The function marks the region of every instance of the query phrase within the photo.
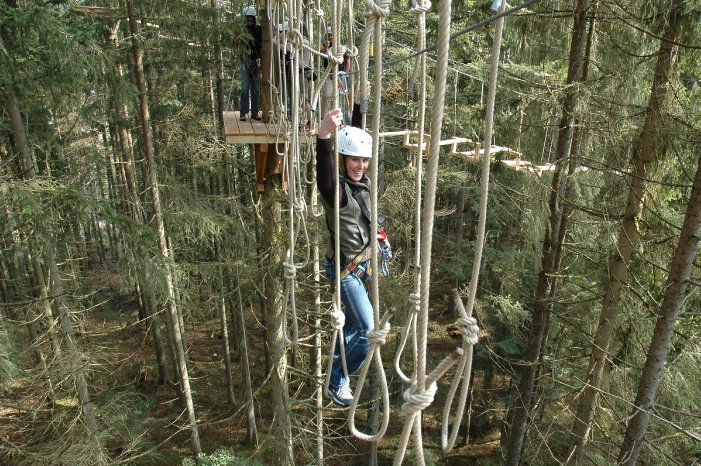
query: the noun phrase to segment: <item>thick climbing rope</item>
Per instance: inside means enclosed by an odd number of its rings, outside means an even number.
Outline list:
[[[278,82],[282,83],[282,90],[277,101],[281,123],[278,132],[278,142],[281,138],[285,148],[279,155],[283,156],[284,163],[283,170],[287,173],[288,184],[287,188],[289,212],[288,216],[289,228],[289,244],[285,259],[282,265],[286,282],[284,303],[286,307],[285,312],[290,311],[291,335],[287,333],[287,318],[285,322],[285,337],[288,343],[296,346],[299,336],[296,302],[296,272],[308,264],[311,254],[311,245],[306,222],[307,206],[305,200],[305,177],[302,172],[302,165],[300,135],[296,130],[299,126],[299,114],[301,98],[299,74],[301,55],[299,45],[302,41],[301,34],[278,35],[279,47],[276,73],[278,77]],[[276,11],[273,17],[277,19],[279,24],[296,26],[289,31],[299,31],[298,13],[302,8],[301,1],[291,3],[283,2],[280,6],[283,13]],[[295,263],[295,248],[301,230],[304,234],[306,252],[304,259],[299,263]],[[280,56],[288,49],[288,43],[292,46],[290,84],[285,83],[288,78],[284,62]],[[286,108],[289,101],[291,120],[287,116]],[[286,95],[290,88],[291,95]]]
[[[418,140],[416,156],[415,197],[416,195],[415,210],[415,224],[414,228],[415,238],[415,253],[414,257],[415,275],[415,281],[414,290],[409,297],[412,307],[401,337],[399,346],[395,356],[395,371],[404,382],[411,383],[411,377],[406,376],[401,368],[401,361],[404,349],[409,336],[412,335],[412,347],[413,351],[412,368],[417,368],[417,353],[416,328],[417,316],[420,309],[420,282],[421,270],[420,266],[421,242],[421,209],[424,143],[426,96],[426,55],[422,54],[417,59],[417,66],[413,69],[418,71],[421,80],[420,85],[418,124]],[[418,48],[423,49],[426,45],[426,12],[430,10],[432,3],[428,0],[413,0],[410,12],[417,16],[418,28]]]
[[[367,358],[361,369],[354,396],[348,415],[348,424],[352,435],[364,441],[379,441],[384,435],[388,426],[390,413],[389,392],[381,357],[381,347],[385,342],[390,329],[389,320],[393,313],[393,309],[385,313],[380,320],[379,305],[379,273],[373,273],[371,280],[371,301],[373,309],[374,327],[367,335],[369,346]],[[371,195],[371,221],[370,230],[372,249],[372,264],[379,264],[378,247],[375,235],[378,230],[378,184],[381,107],[382,77],[383,66],[382,59],[382,32],[383,20],[388,16],[392,0],[366,0],[367,9],[366,16],[366,27],[362,37],[360,51],[360,68],[361,74],[359,82],[361,95],[365,96],[367,92],[367,65],[369,61],[369,47],[371,34],[375,39],[373,105],[372,133],[373,137],[372,156],[370,169]],[[381,424],[374,434],[361,433],[355,426],[355,415],[368,370],[374,361],[380,385],[383,415]]]
[[[414,432],[416,464],[424,465],[423,448],[421,440],[421,412],[432,403],[436,390],[436,381],[456,360],[455,353],[448,356],[427,377],[426,370],[426,359],[432,240],[440,145],[432,144],[429,148],[425,198],[422,213],[423,222],[421,233],[424,243],[420,256],[420,310],[416,329],[418,353],[417,364],[410,388],[404,392],[405,403],[402,409],[407,415],[394,460],[394,465],[400,465],[403,461],[411,432]],[[451,20],[451,0],[440,1],[439,20],[438,55],[434,79],[435,89],[432,103],[431,140],[439,142],[442,129],[449,49],[449,36]]]
[[[343,335],[343,327],[345,323],[345,316],[342,310],[341,295],[341,265],[340,234],[335,234],[334,239],[334,265],[335,269],[334,292],[332,303],[331,324],[333,330],[330,354],[325,382],[325,386],[328,390],[333,364],[333,357],[337,342],[342,364],[343,374],[348,378],[347,362],[345,355],[345,343]],[[340,31],[339,10],[338,0],[333,0],[332,5],[332,31],[334,35],[333,50],[328,59],[329,66],[319,81],[323,83],[332,70],[335,76],[340,63],[338,51],[340,47],[337,39]],[[334,189],[334,231],[340,232],[340,189]],[[340,159],[338,151],[338,130],[334,134],[334,161],[336,169],[336,180],[340,185]],[[338,94],[334,92],[333,103],[333,109],[338,107]],[[314,97],[318,98],[320,88],[315,91]]]
[[[405,429],[399,443],[401,449],[405,451],[410,432],[414,433],[414,444],[422,446],[422,437],[420,416],[415,409],[416,405],[414,395],[416,391],[415,383],[418,364],[418,346],[416,326],[420,310],[421,282],[421,209],[425,121],[426,99],[426,54],[417,57],[418,65],[414,69],[420,73],[421,79],[420,85],[418,125],[418,140],[416,158],[416,166],[415,189],[416,194],[415,213],[415,255],[414,259],[415,269],[415,281],[414,292],[409,295],[412,307],[403,332],[395,359],[395,369],[397,373],[404,382],[413,383],[406,396],[408,400],[412,400],[410,413],[414,418],[412,429]],[[418,28],[418,48],[423,49],[426,45],[426,12],[430,10],[432,3],[428,0],[413,0],[410,11],[417,16]],[[412,377],[408,377],[402,372],[400,363],[405,345],[410,333],[412,337],[412,366],[414,373]],[[423,449],[416,449],[416,464],[424,464]],[[430,393],[423,401],[430,403],[434,393]],[[396,455],[400,464],[404,455],[403,451]],[[432,390],[436,386],[434,380],[428,384]]]
[[[470,283],[467,308],[465,309],[456,289],[454,295],[460,316],[457,325],[463,340],[463,352],[445,404],[442,419],[441,445],[444,452],[451,451],[455,443],[468,394],[473,348],[478,339],[479,329],[475,320],[472,316],[476,294],[486,229],[486,222],[490,167],[490,150],[493,131],[493,122],[496,90],[504,17],[502,16],[496,21],[495,36],[492,49],[487,102],[487,107],[482,165],[480,207],[477,234],[471,279]],[[455,417],[455,425],[448,437],[450,411],[455,394],[462,380],[462,388]],[[502,2],[499,13],[503,13],[506,2]]]

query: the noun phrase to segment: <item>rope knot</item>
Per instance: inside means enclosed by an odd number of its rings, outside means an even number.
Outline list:
[[[436,382],[432,382],[424,391],[420,392],[417,387],[416,381],[412,381],[411,386],[403,392],[403,397],[405,401],[402,405],[401,410],[406,413],[411,414],[423,410],[432,404],[435,394],[437,391],[437,386]]]
[[[385,323],[382,327],[378,329],[374,329],[368,332],[367,336],[369,343],[371,343],[383,345],[386,341],[387,336],[389,335],[390,329],[390,323]]]
[[[357,57],[359,52],[357,47],[354,45],[349,46],[351,47],[347,47],[345,53],[347,57],[352,58]]]
[[[287,41],[293,45],[297,49],[301,48],[304,44],[304,39],[302,34],[299,30],[295,29],[290,29],[287,34]]]
[[[284,277],[289,280],[295,279],[296,275],[296,268],[294,264],[286,262],[283,262]]]
[[[310,12],[320,18],[324,16],[324,10],[320,8],[316,8],[316,6],[315,2],[309,2],[308,7]]]
[[[368,10],[365,14],[366,17],[373,15],[380,18],[386,18],[389,14],[389,7],[391,3],[391,0],[380,0],[378,4],[373,0],[366,0],[366,3]]]
[[[411,7],[409,11],[414,14],[419,15],[429,11],[432,5],[430,0],[426,0],[420,4],[419,4],[414,0]]]
[[[473,345],[477,344],[478,340],[479,332],[479,328],[477,325],[477,320],[473,317],[460,317],[457,321],[458,330],[462,335],[464,340]]]
[[[420,294],[416,293],[411,293],[408,298],[410,302],[412,302],[416,308],[417,307],[420,306]]]
[[[296,275],[296,268],[293,261],[291,259],[291,252],[289,248],[286,254],[286,258],[282,265],[284,273],[284,277],[289,280],[293,280]]]
[[[293,211],[294,209],[295,213],[300,214],[304,213],[304,212],[306,208],[306,204],[303,199],[299,198],[295,198],[292,203]]]
[[[347,50],[348,50],[346,46],[342,45],[339,45],[339,50],[338,54],[328,53],[329,66],[331,66],[333,62],[339,65],[342,65],[344,61],[344,56]]]
[[[334,309],[331,314],[331,325],[334,330],[342,330],[345,324],[345,314],[334,306]]]

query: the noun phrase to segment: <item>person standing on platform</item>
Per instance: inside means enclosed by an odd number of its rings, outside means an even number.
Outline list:
[[[243,41],[245,55],[242,57],[241,68],[240,121],[246,121],[250,110],[252,119],[257,120],[262,120],[259,114],[260,96],[260,67],[262,55],[262,28],[256,22],[257,13],[255,7],[251,6],[243,8],[242,13],[245,18],[248,35]]]

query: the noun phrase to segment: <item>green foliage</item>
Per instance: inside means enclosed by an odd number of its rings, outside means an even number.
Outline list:
[[[263,463],[255,457],[244,457],[240,456],[230,448],[221,447],[210,454],[204,453],[200,454],[200,463],[195,463],[194,459],[190,458],[183,459],[182,466],[196,466],[196,464],[203,466],[263,466]]]
[[[490,316],[494,316],[500,323],[512,329],[524,328],[527,323],[530,319],[530,313],[520,302],[513,300],[512,296],[496,295],[489,295],[484,298],[485,303],[491,310]]]
[[[112,442],[127,446],[130,450],[143,451],[149,446],[149,441],[143,434],[144,424],[149,418],[151,411],[156,404],[156,399],[152,397],[143,397],[134,392],[121,392],[109,391],[102,402],[100,410],[105,423],[104,435]]]
[[[21,370],[17,363],[19,356],[18,349],[15,345],[16,337],[11,326],[4,322],[0,327],[0,389],[7,389],[10,384],[14,381],[16,376],[20,374]]]
[[[85,85],[96,77],[94,73],[99,62],[96,58],[101,53],[93,42],[103,30],[99,23],[72,18],[61,7],[47,3],[31,2],[15,9],[4,2],[0,6],[0,46],[4,51],[0,56],[0,87],[12,86],[18,95],[24,95],[38,91],[44,94],[50,91],[61,93],[72,93],[81,83]]]

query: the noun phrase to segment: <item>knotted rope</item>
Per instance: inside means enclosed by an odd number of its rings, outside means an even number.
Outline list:
[[[368,441],[379,441],[384,435],[388,426],[390,411],[389,392],[382,362],[380,349],[386,338],[385,332],[389,332],[389,320],[394,313],[393,307],[380,320],[379,309],[379,273],[374,273],[371,280],[370,294],[374,317],[374,330],[368,334],[370,349],[365,362],[362,367],[348,418],[348,422],[351,433],[358,438]],[[378,243],[374,238],[378,228],[378,186],[380,129],[383,58],[382,40],[377,40],[375,48],[375,68],[373,92],[373,119],[372,123],[373,151],[370,167],[371,197],[371,239],[372,264],[379,264]],[[380,380],[383,419],[378,431],[372,435],[361,433],[355,427],[355,412],[364,384],[368,369],[374,361]],[[360,89],[363,96],[367,91],[367,65],[369,61],[369,37],[374,28],[375,38],[382,38],[382,19],[388,15],[391,0],[380,0],[380,4],[370,0],[365,0],[368,10],[365,15],[367,19],[360,50],[361,58],[361,66]]]
[[[418,315],[417,330],[418,356],[413,382],[421,394],[434,380],[427,380],[426,371],[426,350],[427,342],[432,240],[438,168],[440,149],[439,144],[432,144],[429,151],[426,178],[426,192],[422,212],[421,241],[424,245],[420,252],[420,311]],[[431,140],[439,142],[442,129],[444,105],[444,96],[446,87],[452,0],[444,0],[440,2],[439,21],[438,53],[434,80],[435,90],[432,102],[432,111]],[[394,462],[395,466],[402,463],[411,431],[414,430],[416,463],[424,465],[423,448],[419,434],[421,421],[421,410],[407,415]],[[444,363],[449,367],[455,362],[454,356]],[[419,153],[419,158],[423,155]]]
[[[390,409],[389,396],[386,377],[382,363],[380,351],[381,345],[385,343],[386,338],[390,330],[389,320],[395,312],[395,308],[390,308],[376,325],[374,331],[368,332],[369,350],[367,358],[361,369],[353,400],[351,404],[348,416],[348,423],[351,434],[357,438],[369,442],[375,442],[380,440],[384,435],[388,426]],[[361,432],[355,427],[355,415],[359,399],[362,392],[369,368],[372,361],[375,364],[377,373],[380,377],[380,383],[383,390],[382,397],[382,410],[383,414],[382,423],[378,430],[375,434],[369,434]]]
[[[405,382],[410,382],[411,378],[406,376],[402,371],[400,363],[409,334],[413,334],[412,349],[413,353],[412,366],[415,370],[418,362],[417,350],[418,351],[416,331],[417,316],[420,310],[420,299],[421,269],[420,265],[421,249],[421,210],[423,162],[426,98],[426,55],[422,54],[417,57],[418,66],[414,67],[415,71],[421,73],[421,84],[419,100],[418,133],[419,137],[417,146],[415,188],[416,195],[414,232],[415,236],[415,248],[414,265],[415,281],[414,292],[410,294],[410,299],[414,305],[411,310],[402,334],[400,345],[395,356],[395,369],[400,378]],[[426,12],[431,8],[431,2],[427,0],[418,2],[414,0],[409,11],[417,15],[418,29],[418,46],[420,50],[426,47]]]
[[[484,150],[482,164],[480,207],[474,257],[468,299],[467,309],[464,308],[456,289],[454,295],[461,316],[458,320],[458,327],[463,337],[463,345],[464,353],[449,392],[443,412],[441,443],[443,451],[447,453],[452,450],[456,440],[459,426],[464,410],[468,393],[472,359],[473,347],[476,343],[479,330],[472,315],[475,302],[486,229],[487,204],[489,188],[490,166],[490,150],[493,131],[493,121],[497,79],[504,19],[503,16],[497,20],[491,58],[484,142]],[[455,418],[455,425],[448,439],[448,421],[454,395],[461,380],[463,384]],[[503,13],[506,1],[502,1],[499,13]]]

